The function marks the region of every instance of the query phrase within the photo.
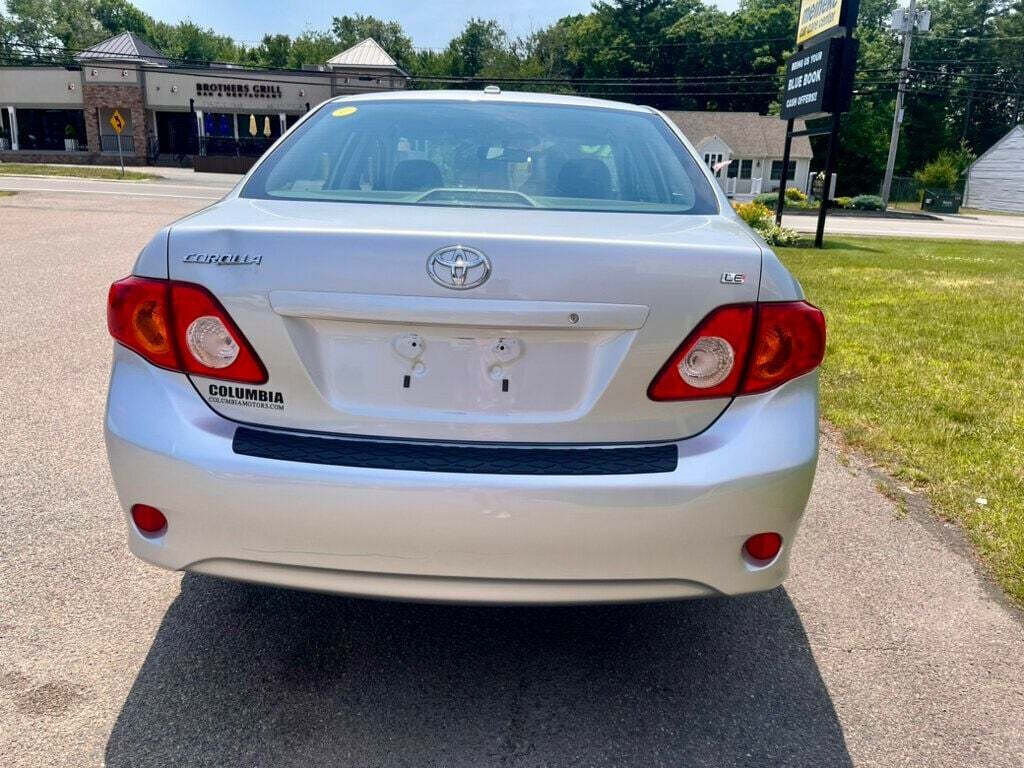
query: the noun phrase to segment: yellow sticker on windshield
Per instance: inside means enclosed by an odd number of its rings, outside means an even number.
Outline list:
[[[357,112],[357,108],[353,106],[348,106],[335,109],[332,113],[332,117],[346,117],[351,115]]]

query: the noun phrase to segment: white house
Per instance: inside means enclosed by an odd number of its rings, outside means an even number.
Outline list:
[[[1024,212],[1024,124],[1018,124],[978,158],[966,171],[965,206],[987,210],[1011,212]]]
[[[782,176],[786,126],[786,122],[775,116],[765,116],[751,112],[667,111],[666,115],[680,128],[718,178],[727,194],[744,196],[777,190]],[[787,185],[807,192],[812,151],[808,137],[802,136],[792,139]],[[797,120],[794,124],[794,130],[804,130],[803,121]]]

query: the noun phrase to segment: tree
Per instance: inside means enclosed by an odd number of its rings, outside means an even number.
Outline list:
[[[283,33],[273,35],[265,35],[262,39],[260,46],[254,49],[255,57],[255,63],[264,66],[279,69],[287,68],[289,64],[292,45],[291,37]]]
[[[467,23],[462,32],[450,42],[447,49],[450,65],[450,74],[454,75],[473,76],[482,74],[488,69],[494,70],[500,68],[501,60],[508,56],[508,43],[506,34],[496,21],[472,18]]]
[[[341,45],[333,35],[329,33],[315,30],[308,30],[293,39],[288,62],[288,66],[295,69],[312,68],[322,65],[332,57],[343,49]]]
[[[108,37],[125,32],[130,32],[142,38],[148,37],[148,29],[153,20],[127,0],[95,0],[92,6],[92,14],[99,23]]]

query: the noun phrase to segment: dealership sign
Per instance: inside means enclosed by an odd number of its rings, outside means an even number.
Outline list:
[[[848,111],[852,87],[852,78],[857,46],[856,41],[848,38],[836,37],[800,50],[787,61],[780,118],[787,120],[798,117],[818,116],[828,113]]]
[[[797,43],[802,44],[825,33],[833,31],[840,27],[851,29],[855,26],[858,8],[860,0],[801,0],[797,36]]]
[[[835,164],[838,151],[841,113],[850,110],[857,55],[858,41],[853,37],[860,0],[801,0],[797,36],[797,51],[786,63],[780,118],[787,121],[783,167],[789,167],[793,136],[828,136],[827,151],[821,189],[815,240],[815,247],[822,247],[828,202],[833,190]],[[781,225],[785,201],[787,174],[782,174],[778,186],[775,223]],[[820,124],[809,127],[796,125],[795,118],[818,118],[831,115],[829,128]]]

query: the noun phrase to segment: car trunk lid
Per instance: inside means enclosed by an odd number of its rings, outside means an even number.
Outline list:
[[[705,429],[729,403],[727,399],[655,404],[645,395],[650,380],[691,329],[716,305],[756,300],[761,250],[741,225],[725,217],[467,208],[229,199],[173,226],[169,240],[169,277],[203,285],[218,297],[266,365],[270,381],[257,388],[193,376],[198,391],[219,414],[247,423],[320,432],[417,439],[527,443],[590,443],[659,441],[686,437]],[[481,253],[489,262],[490,276],[478,287],[449,286],[454,256],[450,252],[432,278],[427,269],[430,254],[462,246],[465,265]],[[743,282],[722,282],[723,272],[745,275]],[[474,282],[481,268],[473,266],[467,282]]]

